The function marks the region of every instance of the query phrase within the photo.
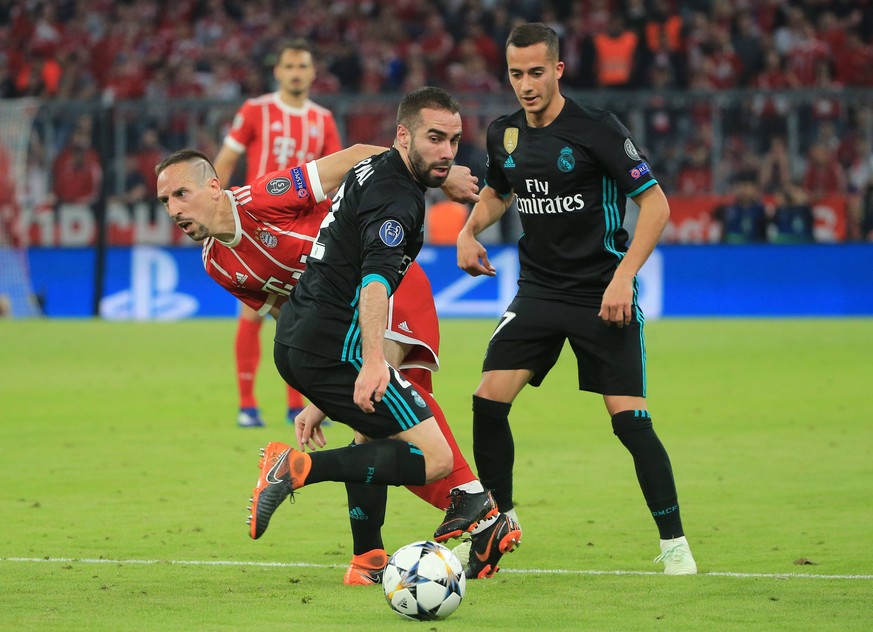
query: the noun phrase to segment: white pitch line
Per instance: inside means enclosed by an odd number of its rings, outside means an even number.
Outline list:
[[[151,565],[162,564],[188,566],[230,566],[296,568],[320,568],[324,569],[345,568],[346,564],[323,564],[300,562],[268,562],[246,561],[214,560],[121,560],[98,558],[37,558],[10,557],[0,558],[0,562],[41,563],[63,563],[133,565]],[[843,575],[784,573],[746,573],[713,571],[699,574],[703,576],[716,577],[783,579],[869,580],[873,580],[873,575]],[[612,571],[561,569],[523,569],[510,568],[501,570],[501,575],[505,573],[530,574],[545,574],[638,576],[659,575],[664,574],[657,571],[632,571],[616,570]]]

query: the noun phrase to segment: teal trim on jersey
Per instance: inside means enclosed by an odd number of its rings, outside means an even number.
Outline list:
[[[603,196],[602,204],[604,211],[605,228],[603,241],[605,249],[615,255],[619,261],[623,258],[625,253],[618,251],[615,246],[615,234],[621,227],[621,221],[617,201],[619,195],[616,180],[604,177],[602,182]]]
[[[365,286],[373,282],[377,282],[381,283],[385,286],[388,296],[390,296],[392,292],[389,282],[382,276],[378,274],[369,274],[363,278],[360,286],[358,292]]]
[[[350,362],[356,359],[360,358],[360,343],[361,331],[359,323],[359,311],[355,309],[351,324],[344,340],[341,356],[341,360]]]
[[[350,305],[355,308],[349,329],[344,340],[341,356],[341,361],[351,361],[360,357],[360,353],[354,354],[355,350],[359,347],[360,332],[359,319],[359,312],[356,306],[359,301],[361,286],[359,285],[356,289],[355,295]]]
[[[652,186],[653,186],[659,182],[653,179],[643,185],[637,189],[626,195],[632,198],[638,195]]]
[[[422,451],[413,444],[411,443],[407,442],[409,446],[410,452],[412,454],[414,454],[424,456]]]
[[[647,372],[646,368],[647,364],[646,350],[644,336],[644,330],[645,318],[643,312],[636,303],[636,289],[635,287],[634,298],[634,303],[637,308],[634,311],[637,320],[639,324],[639,331],[641,354],[642,390],[642,396],[646,398],[647,390]],[[636,286],[636,277],[634,282]]]

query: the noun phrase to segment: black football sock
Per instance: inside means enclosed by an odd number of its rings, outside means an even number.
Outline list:
[[[473,452],[478,474],[484,487],[491,490],[500,511],[506,512],[513,508],[513,485],[514,443],[508,417],[512,404],[490,400],[473,395]]]
[[[426,478],[425,461],[422,452],[416,447],[408,442],[391,439],[382,439],[348,447],[310,453],[311,461],[311,468],[306,480],[307,485],[323,481],[332,481],[384,485],[424,485]]]
[[[360,555],[375,549],[384,549],[381,531],[385,519],[387,500],[387,487],[383,485],[374,485],[350,483],[346,483],[350,523],[353,540],[353,555]]]
[[[644,410],[629,410],[612,415],[612,425],[615,434],[632,455],[638,480],[646,501],[658,528],[661,539],[670,539],[684,535],[680,515],[676,489],[670,461],[666,450],[654,431],[649,413]]]

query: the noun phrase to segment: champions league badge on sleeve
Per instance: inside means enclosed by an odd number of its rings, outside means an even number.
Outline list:
[[[389,219],[383,223],[379,230],[380,239],[389,247],[394,247],[402,243],[404,236],[404,230],[401,224],[397,221],[393,219]]]

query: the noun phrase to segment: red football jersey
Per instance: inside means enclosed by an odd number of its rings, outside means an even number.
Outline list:
[[[336,123],[331,112],[325,108],[307,100],[303,108],[293,108],[284,104],[276,93],[271,93],[247,100],[236,114],[230,131],[224,139],[225,144],[238,153],[247,153],[247,165],[246,182],[251,182],[260,175],[308,162],[339,151],[342,147]]]
[[[303,166],[269,173],[246,186],[233,188],[225,193],[230,197],[236,224],[235,235],[230,242],[222,242],[211,236],[204,241],[202,255],[204,266],[210,276],[245,303],[263,315],[268,313],[278,297],[287,297],[305,268],[305,263],[314,243],[322,221],[331,207],[322,188],[315,164],[310,162]]]
[[[306,262],[331,203],[324,192],[314,161],[300,167],[272,172],[243,187],[234,188],[226,192],[230,199],[235,219],[235,236],[227,243],[210,236],[203,243],[202,258],[205,269],[212,278],[239,299],[265,316],[274,305],[284,303],[305,268]],[[386,337],[413,346],[399,369],[416,371],[409,375],[430,392],[432,388],[430,372],[439,369],[439,326],[429,280],[417,262],[413,262],[395,293],[390,297]]]

